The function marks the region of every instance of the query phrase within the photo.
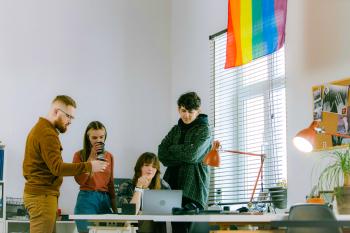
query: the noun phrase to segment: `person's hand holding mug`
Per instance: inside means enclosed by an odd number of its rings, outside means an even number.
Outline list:
[[[93,161],[90,161],[92,166],[92,170],[93,174],[95,172],[103,172],[106,168],[108,165],[108,163],[104,161],[96,160],[91,160]]]

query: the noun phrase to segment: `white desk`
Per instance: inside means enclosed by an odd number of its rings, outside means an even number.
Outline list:
[[[343,215],[335,214],[336,219],[339,221],[350,221],[350,215]]]
[[[125,215],[108,214],[104,215],[70,215],[69,218],[73,220],[85,220],[93,222],[125,222],[129,221],[150,220],[157,222],[205,222],[214,223],[215,225],[219,225],[221,229],[227,229],[227,227],[233,224],[238,225],[269,225],[271,221],[287,220],[286,219],[288,215],[282,214],[266,214],[262,215],[244,214],[221,214],[199,215]]]
[[[69,218],[75,220],[86,220],[96,222],[122,222],[129,221],[150,220],[158,222],[207,222],[214,223],[225,229],[224,227],[232,224],[237,225],[270,225],[272,222],[285,221],[288,219],[288,214],[265,214],[261,215],[243,214],[227,214],[195,215],[124,215],[108,214],[106,215],[70,215]],[[350,226],[350,215],[336,215],[336,219],[341,222],[342,220],[345,226]]]
[[[199,215],[125,215],[107,214],[105,215],[70,215],[69,218],[73,220],[86,220],[96,222],[124,222],[128,221],[151,220],[157,222],[206,222],[215,223],[222,226],[229,225],[229,224],[242,225],[254,224],[259,225],[267,225],[272,222],[284,221],[288,220],[288,214],[265,214],[261,215],[243,214],[221,214]],[[340,215],[336,214],[336,219],[344,226],[350,226],[350,215]]]
[[[221,214],[199,215],[127,215],[107,214],[102,215],[69,215],[69,218],[73,220],[80,220],[103,221],[129,221],[150,220],[158,222],[225,222],[230,223],[234,222],[249,223],[267,223],[273,221],[286,220],[288,214],[265,214],[261,215],[245,214]]]

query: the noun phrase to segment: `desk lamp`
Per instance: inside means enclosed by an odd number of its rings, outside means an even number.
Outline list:
[[[258,181],[259,181],[259,177],[262,177],[262,170],[265,157],[265,154],[257,154],[253,153],[245,152],[230,150],[222,150],[219,141],[214,141],[212,145],[212,147],[211,151],[207,154],[203,160],[204,163],[210,166],[217,167],[221,166],[220,165],[220,158],[219,151],[221,152],[225,152],[230,153],[234,155],[239,154],[241,154],[249,156],[257,156],[261,158],[261,161],[258,174],[257,175],[252,193],[249,201],[248,206],[252,203],[256,189]]]
[[[321,126],[320,128],[320,122],[318,121],[313,121],[309,127],[302,130],[293,138],[293,142],[296,148],[301,151],[304,152],[310,152],[313,150],[315,142],[316,136],[318,134],[324,134],[328,135],[341,137],[346,138],[350,138],[350,135],[336,133],[330,132],[325,131]]]

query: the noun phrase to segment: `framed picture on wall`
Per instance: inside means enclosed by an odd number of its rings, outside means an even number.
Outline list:
[[[347,114],[344,115],[338,114],[337,131],[337,133],[350,135],[349,119],[350,121],[350,107],[347,107]]]
[[[345,115],[347,114],[348,98],[348,94],[349,88],[348,86],[334,85],[330,84],[326,84],[325,86],[324,84],[323,95],[323,112],[330,112]]]

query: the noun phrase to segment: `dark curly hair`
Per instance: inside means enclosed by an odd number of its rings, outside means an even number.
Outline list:
[[[201,104],[201,100],[199,96],[198,96],[196,92],[187,92],[189,93],[185,93],[180,96],[177,102],[178,108],[183,107],[188,110],[197,110],[200,108]]]

